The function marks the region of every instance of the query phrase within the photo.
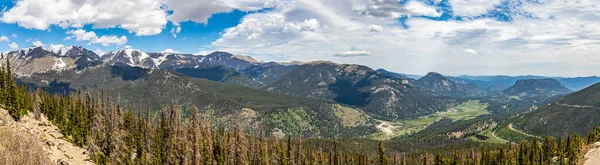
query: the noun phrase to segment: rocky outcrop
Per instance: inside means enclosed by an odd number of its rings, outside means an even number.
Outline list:
[[[78,165],[93,164],[86,153],[86,150],[80,147],[74,145],[64,139],[64,135],[59,131],[58,127],[54,126],[44,115],[41,115],[40,119],[36,120],[31,113],[23,117],[19,122],[15,122],[5,109],[0,109],[0,121],[3,123],[0,127],[8,128],[12,130],[24,133],[34,138],[36,142],[42,145],[49,159],[56,164],[68,164],[72,165],[76,164]]]

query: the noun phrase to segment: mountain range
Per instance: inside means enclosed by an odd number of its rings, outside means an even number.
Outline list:
[[[80,46],[72,46],[52,50],[41,47],[32,47],[10,52],[4,58],[9,61],[16,74],[19,83],[35,88],[41,88],[56,93],[66,93],[82,90],[96,94],[103,90],[110,92],[110,96],[122,98],[125,104],[153,107],[159,109],[174,103],[188,107],[195,106],[200,108],[206,117],[231,125],[236,121],[245,121],[248,126],[256,128],[260,125],[273,132],[314,137],[364,137],[382,130],[376,127],[384,121],[397,121],[415,119],[445,111],[470,100],[480,100],[488,105],[487,110],[492,113],[519,112],[530,110],[556,100],[565,94],[572,93],[565,86],[576,88],[594,83],[595,78],[559,78],[549,79],[541,76],[513,77],[492,76],[488,77],[467,76],[451,77],[432,72],[422,77],[391,72],[382,69],[374,70],[366,66],[354,64],[340,64],[327,61],[299,62],[262,62],[247,56],[235,55],[224,52],[215,52],[205,55],[197,55],[168,52],[154,53],[131,49],[118,50],[99,55]]]

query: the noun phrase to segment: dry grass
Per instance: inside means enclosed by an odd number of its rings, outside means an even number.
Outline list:
[[[25,133],[12,130],[12,129],[4,127],[0,127],[0,160],[1,164],[12,165],[30,165],[53,164],[46,155],[46,152],[44,152],[43,147],[30,135],[26,135]]]

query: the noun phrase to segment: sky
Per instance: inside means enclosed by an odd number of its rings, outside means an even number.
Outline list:
[[[510,75],[583,76],[600,75],[600,12],[600,2],[594,0],[340,0],[84,0],[0,0],[0,51],[4,52],[32,46],[43,46],[50,49],[73,45],[80,45],[98,53],[129,48],[134,48],[149,52],[162,52],[166,51],[199,54],[205,54],[215,51],[224,51],[236,54],[249,55],[261,61],[303,61],[326,60],[342,63],[360,64],[402,73],[423,74],[433,71],[448,75]]]

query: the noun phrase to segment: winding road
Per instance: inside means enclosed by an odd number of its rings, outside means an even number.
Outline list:
[[[509,125],[509,129],[511,130],[519,133],[530,137],[534,137],[540,139],[541,139],[541,137],[529,134],[522,131],[514,128],[513,125],[513,123],[510,123]]]

